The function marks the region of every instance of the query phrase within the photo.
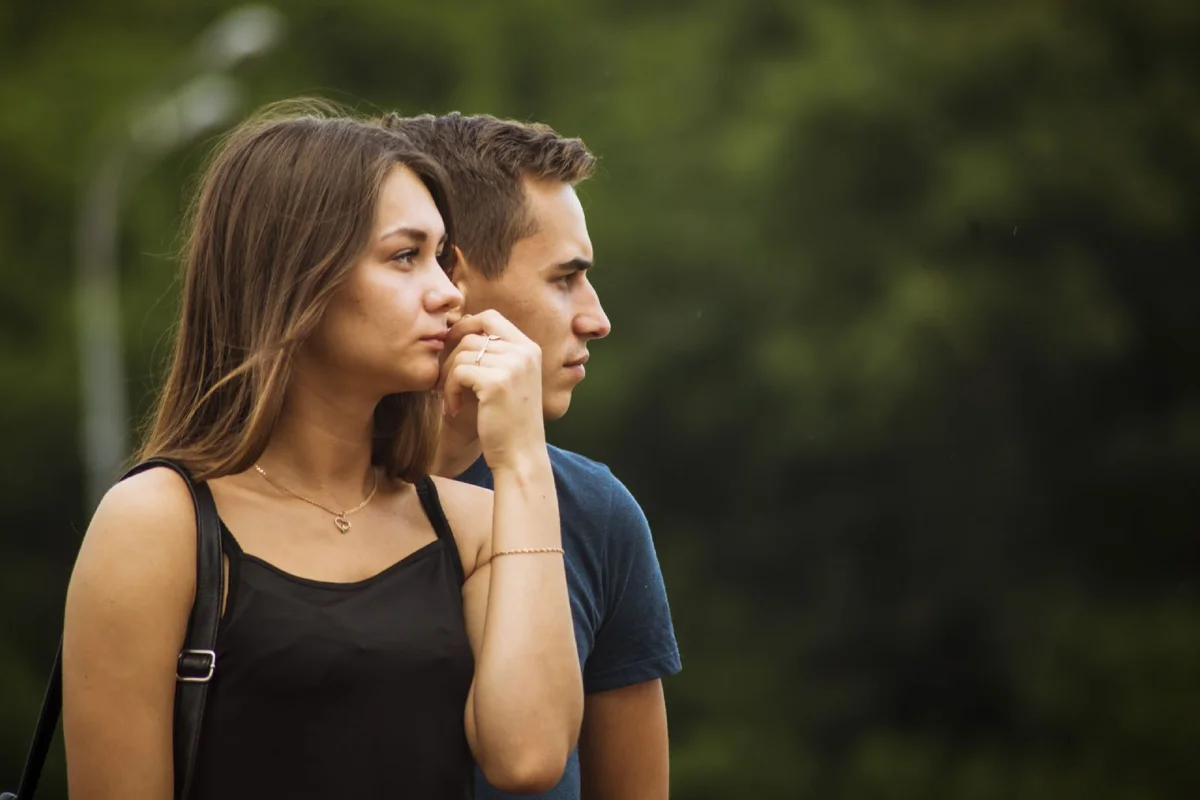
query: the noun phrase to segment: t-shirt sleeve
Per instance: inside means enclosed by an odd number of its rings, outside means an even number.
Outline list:
[[[585,665],[583,678],[585,693],[603,692],[675,674],[682,668],[662,574],[646,517],[634,497],[620,481],[613,477],[611,502],[604,539],[604,617],[597,633],[594,647]]]

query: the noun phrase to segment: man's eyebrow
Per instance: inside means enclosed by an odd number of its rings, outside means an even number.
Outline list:
[[[594,266],[594,262],[588,260],[583,258],[576,258],[569,261],[555,265],[552,269],[573,272],[581,272],[589,269]]]

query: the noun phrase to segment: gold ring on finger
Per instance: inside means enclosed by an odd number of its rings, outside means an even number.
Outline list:
[[[489,343],[494,340],[498,340],[500,337],[496,335],[489,335],[474,360],[474,365],[479,365],[488,348]]]

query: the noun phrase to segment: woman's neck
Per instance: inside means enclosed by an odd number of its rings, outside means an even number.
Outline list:
[[[375,480],[371,459],[374,410],[378,400],[360,400],[315,389],[302,382],[294,382],[289,390],[268,444],[258,463],[273,480],[290,490],[307,496],[319,502],[356,504]]]

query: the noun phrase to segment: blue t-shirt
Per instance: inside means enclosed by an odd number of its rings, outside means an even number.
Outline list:
[[[682,669],[660,568],[645,515],[628,489],[602,464],[550,445],[548,449],[557,489],[567,580],[585,694],[607,691],[671,675]],[[580,793],[578,750],[571,753],[562,779],[554,789],[537,797],[547,800],[578,800]],[[489,489],[494,489],[491,472],[482,456],[457,479]],[[477,771],[477,800],[498,800],[514,797],[494,790]]]

